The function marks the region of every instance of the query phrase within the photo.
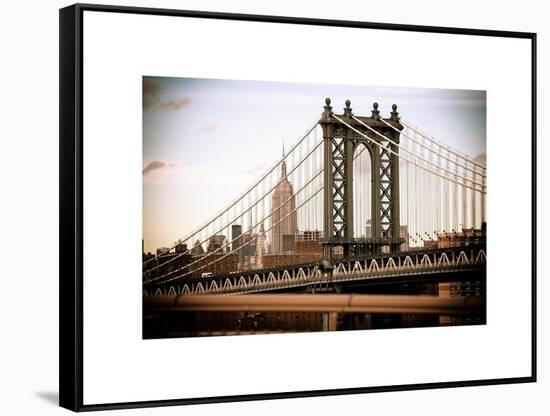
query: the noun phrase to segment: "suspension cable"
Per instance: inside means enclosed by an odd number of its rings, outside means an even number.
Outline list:
[[[381,117],[378,120],[410,140],[418,144],[429,151],[439,155],[444,159],[450,162],[455,165],[472,172],[479,176],[486,177],[486,174],[482,172],[478,172],[470,168],[465,165],[461,164],[454,160],[431,148],[427,146],[423,143],[418,141],[407,134],[401,131],[391,124],[389,123]],[[426,138],[422,134],[421,137]]]
[[[485,165],[477,162],[469,156],[454,149],[443,142],[433,137],[426,134],[419,130],[419,128],[413,125],[407,121],[401,118],[400,122],[407,127],[425,138],[437,146],[443,148],[464,160],[464,161],[469,162],[483,169],[487,169]]]
[[[252,231],[262,222],[269,218],[276,212],[272,210],[267,216],[265,216],[254,225],[250,224],[250,228],[243,233],[229,241],[213,251],[209,252],[206,256],[196,260],[177,269],[167,273],[160,276],[155,277],[146,281],[146,283],[156,281],[175,273],[188,268],[197,263],[202,261],[207,258],[222,250],[234,242],[242,237],[242,235]],[[303,185],[296,193],[292,195],[279,205],[278,209],[284,206],[294,197],[299,194],[322,173],[323,173],[323,169],[320,169],[317,174],[310,178],[308,182]]]
[[[280,166],[282,162],[286,160],[289,156],[311,133],[318,125],[318,120],[314,124],[296,144],[291,148],[289,152],[284,155],[281,160],[274,165],[253,185],[247,189],[244,193],[237,198],[228,206],[209,221],[195,231],[182,241],[186,241],[191,240],[194,236],[198,234],[232,208],[257,186],[271,174],[274,170]],[[175,244],[159,255],[165,255],[180,244]],[[144,265],[154,260],[156,258],[151,258],[142,263]]]
[[[305,162],[320,146],[324,142],[320,141],[302,160],[287,173],[286,177],[281,177],[279,181],[269,189],[263,193],[263,195],[252,204],[242,211],[233,217],[233,219],[227,222],[228,225],[232,223],[238,219],[238,218],[243,216],[255,207],[261,201],[267,197],[272,191]],[[159,267],[163,266],[192,251],[192,247],[177,255],[165,262],[148,269],[143,272],[149,272],[159,268]],[[227,225],[222,225],[218,230],[213,232],[212,234],[216,234],[222,231]],[[208,236],[205,240],[199,241],[199,245],[201,245],[209,240],[211,236]],[[194,236],[190,236],[190,237],[181,241],[189,241]],[[160,254],[160,256],[167,253]],[[167,252],[171,250],[170,248]],[[150,261],[154,259],[150,259]]]
[[[390,148],[386,149],[391,153],[412,163],[426,171],[438,176],[446,180],[448,180],[470,189],[473,191],[478,192],[486,193],[486,191],[476,189],[469,185],[455,181],[454,179],[444,176],[434,171],[428,169],[424,166],[419,165],[416,160],[411,160],[406,157],[395,152]],[[332,117],[333,117],[349,128],[362,136],[369,141],[373,143],[382,149],[382,145],[377,142],[360,131],[356,129],[344,121],[339,117],[333,114]],[[471,182],[473,181],[469,180],[467,181]],[[474,184],[478,183],[473,182]],[[386,140],[390,140],[386,138]]]
[[[263,193],[264,194],[243,212],[239,212],[233,219],[226,223],[230,224],[245,214],[255,206],[265,199],[265,197],[275,189],[279,184],[283,182],[284,178],[281,178],[278,182],[269,189]],[[144,271],[143,273],[149,273],[176,260],[182,256],[187,254],[193,250],[193,248],[189,248],[164,262],[154,266]],[[321,140],[300,162],[299,164],[294,167],[288,172],[287,177],[289,176],[318,149],[323,142]],[[365,146],[354,156],[353,160],[357,159],[366,148]],[[198,243],[198,245],[201,245],[208,241],[211,237],[211,235]],[[219,230],[213,232],[213,235],[222,231],[226,226],[222,226]],[[165,252],[156,257],[161,256],[167,252]],[[190,239],[191,238],[181,241],[186,241]]]
[[[174,277],[170,278],[159,283],[161,285],[177,279],[179,279],[193,273],[201,270],[222,260],[233,253],[250,244],[254,241],[256,241],[259,236],[259,234],[249,240],[238,247],[232,250],[221,257],[210,262],[195,269]],[[320,192],[322,191],[324,187],[321,187],[300,204],[296,208],[290,212],[284,217],[274,224],[273,224],[264,232],[266,233],[279,224],[295,212],[314,197]],[[153,280],[143,283],[147,284],[153,282]],[[199,260],[200,261],[204,260],[205,256]]]
[[[467,181],[471,183],[475,186],[476,185],[480,186],[483,190],[483,185],[475,181],[475,175],[473,180],[462,176],[456,173],[452,172],[445,168],[429,161],[423,157],[419,155],[408,150],[407,148],[403,147],[403,149],[414,157],[421,160],[426,163],[445,172],[461,179]],[[362,125],[389,142],[394,145],[398,148],[400,148],[400,145],[391,139],[379,132],[362,121],[353,115],[351,117]]]

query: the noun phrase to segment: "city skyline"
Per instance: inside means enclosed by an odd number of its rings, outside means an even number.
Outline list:
[[[485,153],[485,91],[444,90],[305,84],[286,84],[266,82],[143,77],[143,234],[146,252],[171,245],[231,201],[267,169],[280,159],[283,140],[288,148],[318,119],[326,96],[331,96],[335,112],[340,113],[346,98],[350,98],[355,113],[369,115],[374,101],[380,103],[381,116],[388,116],[393,103],[397,103],[399,114],[412,123],[421,126],[457,149],[474,157]],[[193,195],[193,204],[189,203],[189,195]]]

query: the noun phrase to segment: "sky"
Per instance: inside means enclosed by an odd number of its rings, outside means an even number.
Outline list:
[[[486,144],[486,91],[405,88],[249,81],[144,76],[143,83],[143,235],[146,252],[169,246],[215,214],[246,189],[269,167],[281,157],[283,144],[288,150],[320,117],[326,96],[331,98],[334,113],[341,114],[346,99],[350,99],[354,115],[370,115],[373,102],[378,102],[382,117],[388,117],[393,103],[397,104],[400,117],[467,155],[484,159]]]

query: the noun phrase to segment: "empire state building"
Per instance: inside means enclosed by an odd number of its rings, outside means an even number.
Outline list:
[[[272,229],[272,252],[276,254],[284,251],[283,246],[283,236],[287,235],[293,238],[297,230],[297,213],[295,210],[296,203],[292,185],[287,177],[286,164],[283,159],[281,166],[281,181],[276,187],[272,195],[272,203],[271,207],[272,217],[272,224],[276,224]]]

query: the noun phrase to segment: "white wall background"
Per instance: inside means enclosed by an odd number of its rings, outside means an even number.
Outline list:
[[[1,337],[0,350],[0,413],[9,415],[28,414],[60,414],[66,411],[57,407],[57,294],[58,126],[58,9],[71,3],[59,1],[4,3],[0,16],[2,93],[0,101],[0,190],[0,258],[3,295],[0,302]],[[544,157],[550,157],[543,141],[550,128],[544,117],[548,107],[550,60],[550,29],[547,25],[550,14],[544,8],[544,2],[533,1],[484,3],[466,0],[442,7],[438,1],[362,1],[341,3],[329,1],[301,2],[280,0],[267,2],[204,0],[200,1],[157,1],[111,2],[116,4],[341,19],[538,32],[539,86],[539,135],[538,152],[539,176],[539,383],[533,384],[402,392],[200,406],[118,411],[113,414],[152,414],[165,415],[186,413],[191,415],[224,414],[254,415],[308,412],[318,415],[345,413],[352,414],[383,414],[461,415],[465,413],[510,415],[525,414],[543,414],[550,409],[549,381],[550,368],[543,355],[549,332],[542,329],[549,311],[541,299],[549,295],[544,280],[544,249],[542,237],[546,232],[542,216],[545,196],[543,188],[548,169],[543,166]],[[511,223],[512,227],[529,225]]]

